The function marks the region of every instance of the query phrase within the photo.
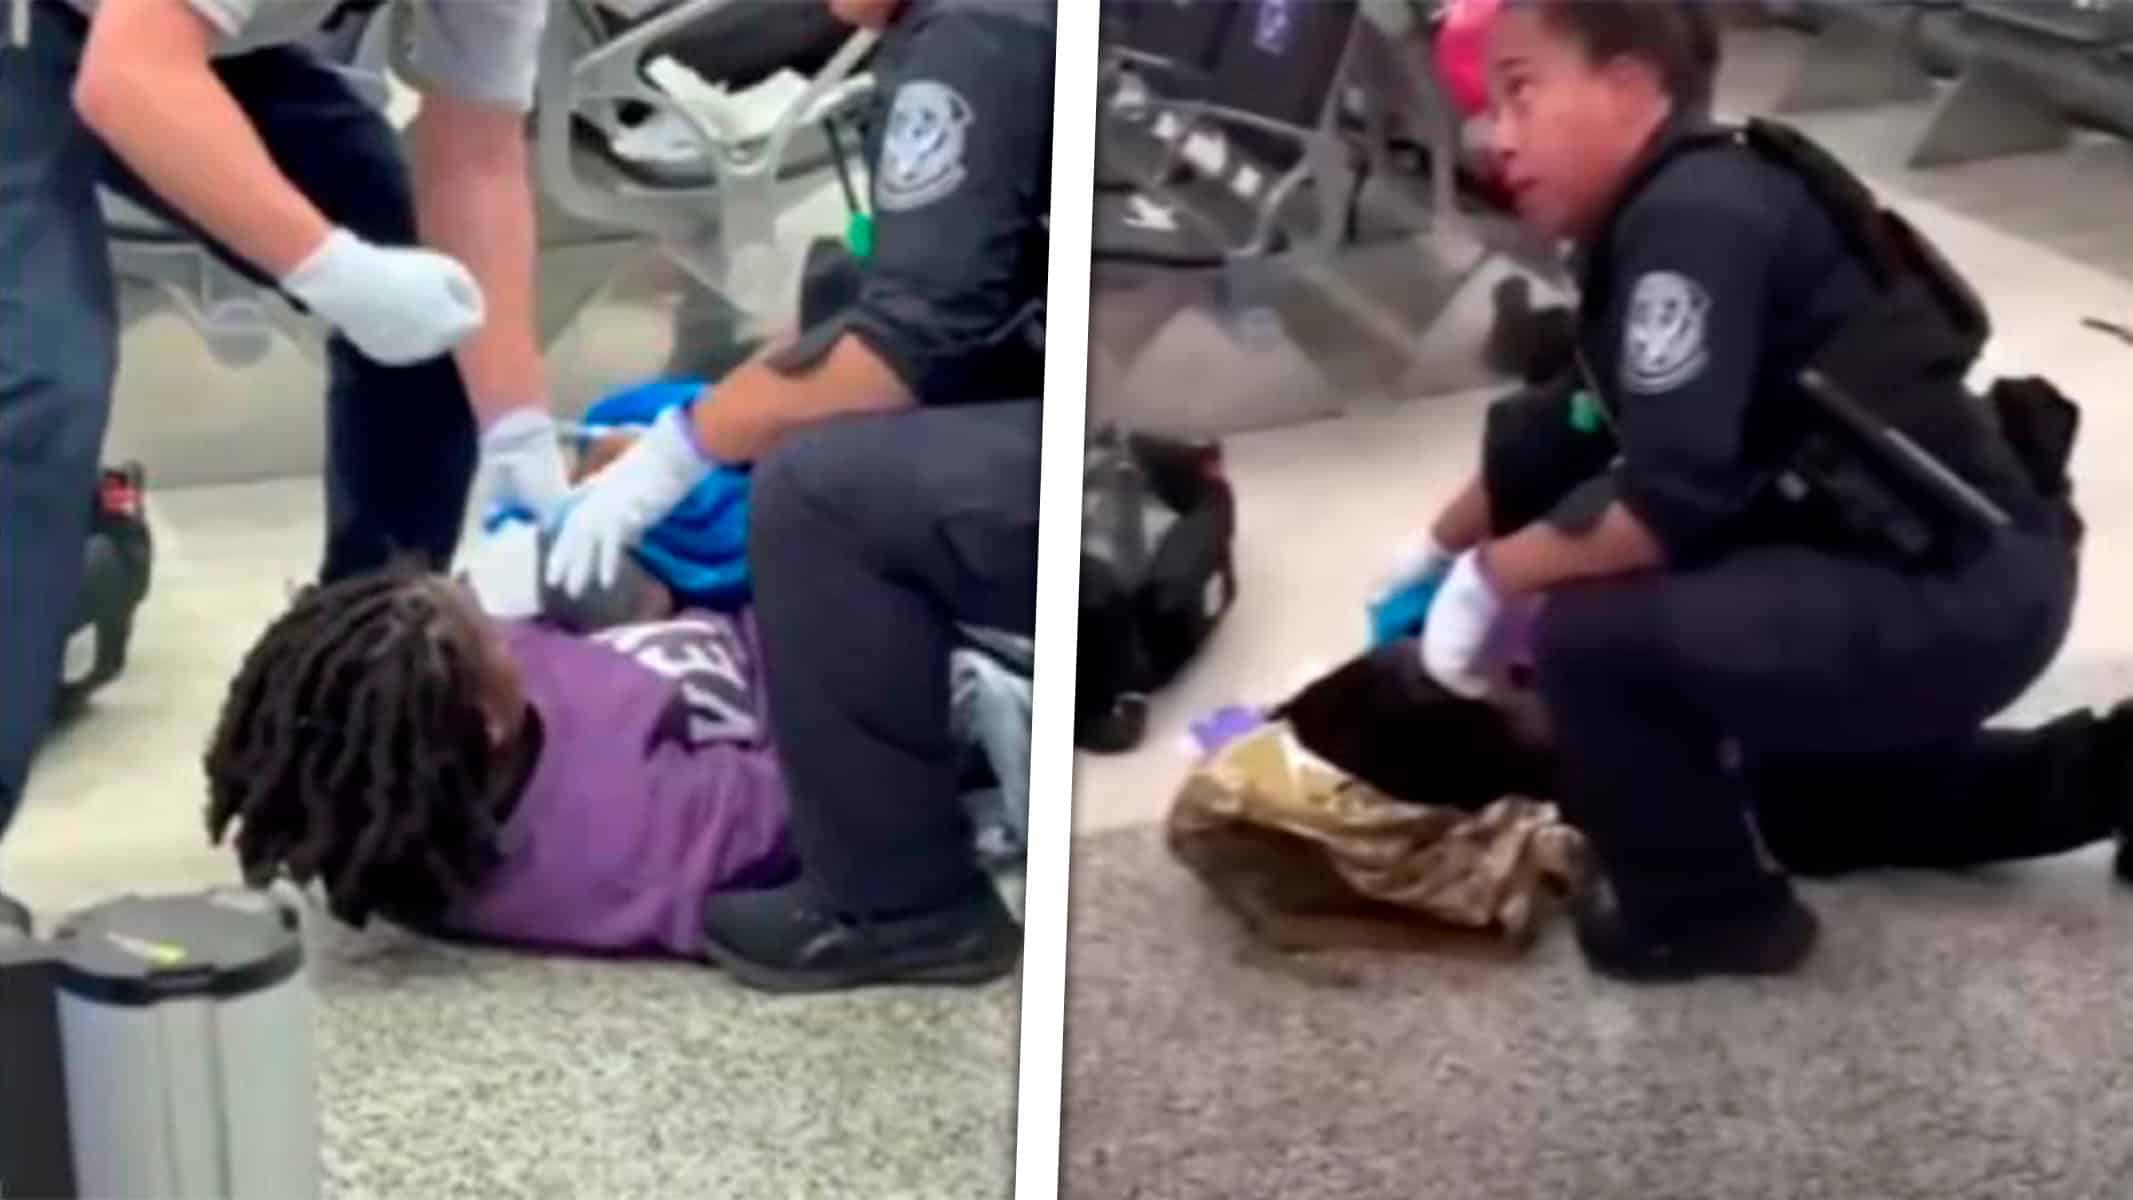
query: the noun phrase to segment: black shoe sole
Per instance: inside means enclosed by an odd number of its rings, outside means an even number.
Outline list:
[[[1704,953],[1691,948],[1676,956],[1643,959],[1633,962],[1614,961],[1610,956],[1595,956],[1580,937],[1580,947],[1587,965],[1595,974],[1617,982],[1654,985],[1690,983],[1703,978],[1771,978],[1794,974],[1811,955],[1819,939],[1819,920],[1803,907],[1780,918],[1786,927],[1763,934],[1775,943],[1763,945],[1757,957],[1731,957],[1724,953]]]
[[[729,952],[715,942],[706,940],[705,952],[712,962],[744,985],[763,992],[792,995],[844,991],[877,986],[982,986],[1006,977],[1014,972],[1021,958],[1022,941],[1019,928],[1014,936],[980,954],[946,959],[926,960],[889,958],[874,962],[819,968],[790,968],[771,966]]]
[[[4,895],[0,895],[0,934],[13,934],[29,938],[33,933],[33,918],[29,910],[18,902]]]

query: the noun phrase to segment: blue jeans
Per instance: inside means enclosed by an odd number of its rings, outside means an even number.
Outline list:
[[[54,0],[32,4],[32,36],[26,49],[0,43],[0,309],[0,629],[0,831],[20,804],[33,754],[49,723],[67,628],[75,614],[94,490],[117,364],[118,332],[112,270],[96,187],[102,183],[191,232],[104,147],[73,111],[70,96],[88,27],[79,14]],[[454,549],[476,458],[475,431],[463,388],[449,357],[401,369],[379,366],[338,337],[327,343],[327,540],[320,576],[329,581],[380,566],[398,552],[445,564]],[[299,48],[275,48],[216,61],[216,68],[281,169],[331,220],[375,242],[407,245],[417,240],[412,190],[394,130],[315,57]],[[204,238],[217,254],[254,280],[269,281]],[[211,397],[170,397],[171,402],[215,404]]]

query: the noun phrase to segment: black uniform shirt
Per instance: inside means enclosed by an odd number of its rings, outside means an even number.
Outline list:
[[[1650,530],[1675,564],[1688,564],[1721,552],[1741,534],[1785,447],[1771,432],[1773,415],[1793,399],[1794,379],[1824,338],[1873,298],[1871,278],[1801,180],[1744,146],[1730,142],[1682,153],[1654,172],[1638,171],[1598,242],[1582,255],[1579,351],[1584,384],[1604,408],[1616,456],[1606,476],[1565,503],[1588,508],[1616,498]],[[1697,127],[1683,119],[1660,131],[1643,162]]]
[[[875,240],[857,302],[844,325],[880,356],[924,405],[1034,399],[1041,395],[1043,307],[1047,266],[1055,15],[1052,0],[928,0],[911,6],[884,38],[875,67],[885,106],[869,137]]]

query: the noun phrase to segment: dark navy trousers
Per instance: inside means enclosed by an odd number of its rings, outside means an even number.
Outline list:
[[[967,626],[1028,636],[1035,616],[1041,405],[1029,400],[837,419],[793,434],[756,467],[751,503],[750,558],[764,656],[769,713],[788,781],[795,840],[805,871],[837,904],[871,915],[910,912],[952,901],[985,884],[959,794],[963,753],[952,734],[949,656]]]
[[[2033,729],[1986,729],[1985,724],[2040,677],[2067,635],[2076,587],[2074,550],[2053,537],[2015,535],[1959,572],[1912,573],[1803,546],[1749,547],[1696,570],[1657,571],[1568,587],[1549,594],[1535,628],[1538,685],[1561,756],[1560,798],[1566,818],[1586,832],[1630,917],[1658,931],[1771,903],[1786,891],[1781,868],[1815,875],[1871,866],[1956,867],[2062,852],[2111,836],[2125,806],[2122,766],[2108,760],[2086,712]]]
[[[70,96],[88,29],[83,18],[61,3],[34,3],[28,47],[0,45],[0,466],[0,831],[22,801],[32,757],[48,726],[67,628],[76,612],[95,483],[117,367],[118,331],[113,274],[96,190],[101,183],[194,233],[129,173],[72,111]],[[320,576],[332,580],[379,566],[396,553],[412,553],[443,565],[454,548],[476,461],[475,429],[462,385],[449,357],[398,369],[372,363],[337,336],[327,343],[327,536]],[[417,240],[412,190],[396,132],[326,65],[305,49],[286,46],[217,60],[216,68],[283,171],[330,219],[375,242],[407,245]],[[245,403],[245,397],[168,397],[185,404]],[[256,281],[259,273],[208,242],[209,247]]]

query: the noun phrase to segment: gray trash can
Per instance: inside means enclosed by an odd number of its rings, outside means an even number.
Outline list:
[[[156,1197],[166,1200],[315,1200],[321,1188],[312,1022],[314,1017],[298,913],[266,893],[234,890],[171,898],[124,897],[78,914],[59,931],[58,1005],[78,1187],[85,1200]]]

